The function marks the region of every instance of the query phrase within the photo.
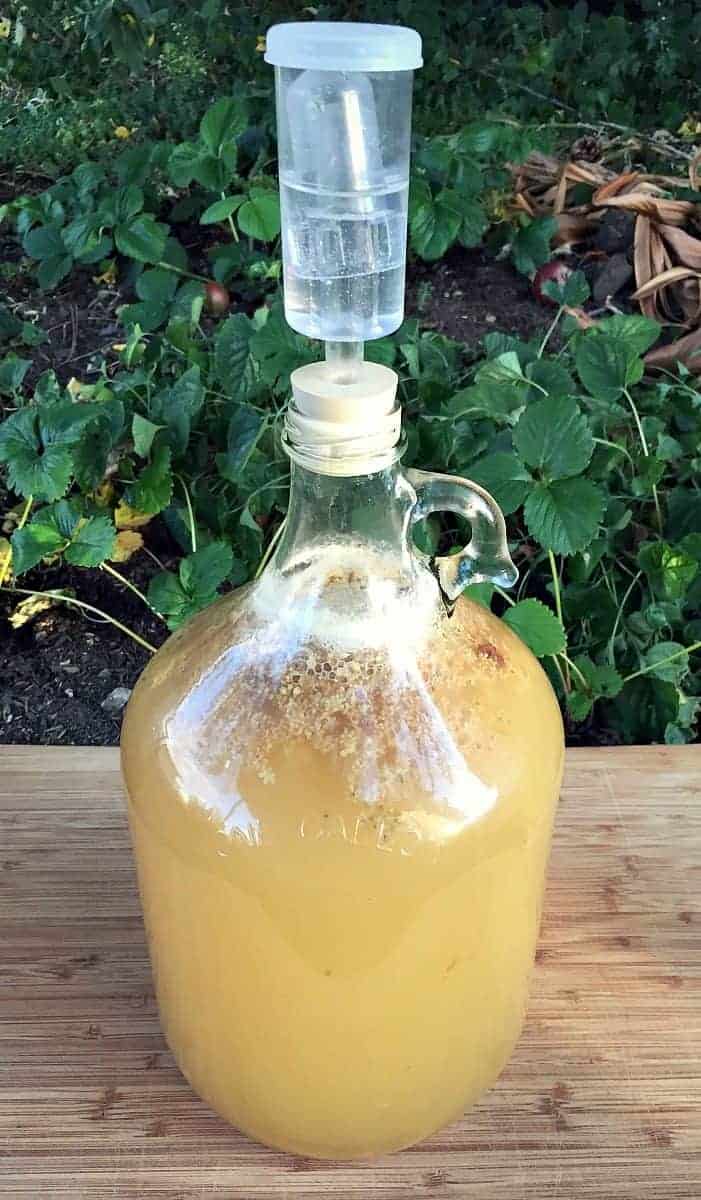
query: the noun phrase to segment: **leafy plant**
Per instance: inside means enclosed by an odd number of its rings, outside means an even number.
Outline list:
[[[115,249],[138,263],[158,263],[164,258],[169,230],[151,213],[144,211],[144,192],[137,184],[129,184],[115,189],[110,185],[105,170],[96,164],[82,163],[70,176],[60,181],[41,195],[23,198],[13,206],[17,228],[26,255],[37,263],[37,280],[43,289],[52,289],[70,273],[76,263],[86,265],[98,263]]]
[[[573,722],[585,721],[598,701],[606,724],[625,740],[686,740],[693,738],[698,707],[701,623],[696,620],[701,594],[701,511],[695,449],[701,423],[699,392],[681,376],[651,386],[644,381],[641,356],[658,337],[658,325],[642,317],[613,317],[584,333],[565,320],[566,347],[555,358],[546,354],[549,333],[540,345],[493,333],[484,340],[488,359],[474,369],[469,385],[448,396],[440,395],[417,414],[418,438],[413,444],[417,462],[437,467],[448,458],[450,469],[468,475],[491,490],[507,514],[522,576],[517,602],[504,594],[505,618],[545,661]],[[572,295],[555,290],[559,320]],[[566,282],[581,296],[582,278]],[[681,520],[684,496],[689,517]]]
[[[456,242],[467,248],[479,245],[498,208],[500,191],[505,192],[509,185],[509,176],[504,163],[525,157],[533,147],[533,142],[521,128],[486,122],[470,124],[451,134],[420,139],[414,159],[409,212],[410,246],[422,258],[429,261],[441,258]]]
[[[14,224],[25,258],[7,265],[8,279],[31,263],[46,293],[82,268],[81,285],[118,280],[124,333],[90,381],[63,388],[50,371],[36,379],[32,352],[42,335],[15,303],[0,305],[0,459],[7,490],[5,539],[0,544],[0,587],[29,581],[39,563],[65,563],[107,573],[175,628],[224,589],[254,575],[269,550],[287,508],[288,464],[279,439],[292,369],[316,358],[319,348],[288,329],[278,304],[280,213],[273,173],[272,77],[260,54],[266,25],[298,14],[283,5],[181,4],[175,0],[49,0],[13,7],[6,38],[0,34],[0,158],[13,166],[49,172],[49,179],[20,181],[17,198],[0,206],[0,221]],[[536,343],[492,332],[479,353],[408,320],[394,337],[367,345],[367,355],[398,369],[410,463],[470,475],[490,489],[504,508],[522,580],[516,597],[475,589],[542,658],[575,732],[596,726],[625,741],[692,739],[701,695],[701,512],[698,383],[682,370],[646,378],[642,360],[659,327],[642,317],[612,316],[583,333],[565,313],[586,301],[587,285],[577,272],[542,289],[555,305],[551,326]],[[550,255],[553,219],[512,211],[507,164],[573,139],[582,120],[602,130],[615,121],[622,155],[641,142],[634,127],[665,125],[693,150],[698,36],[687,3],[664,12],[645,0],[634,20],[574,7],[474,3],[450,8],[406,0],[401,19],[423,32],[426,65],[415,82],[415,150],[409,217],[411,250],[431,262],[453,247],[487,243],[529,277]],[[178,550],[143,592],[117,568],[148,539],[156,520]],[[422,536],[448,549],[464,541],[464,531],[435,518]],[[210,276],[229,291],[216,310],[203,307]],[[645,142],[654,162],[673,137],[663,131]],[[353,15],[381,21],[387,14],[368,0]],[[61,589],[51,600],[92,608]],[[193,249],[192,222],[202,227]]]

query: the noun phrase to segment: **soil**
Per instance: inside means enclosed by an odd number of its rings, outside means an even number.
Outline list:
[[[122,709],[113,710],[108,699],[117,688],[131,690],[148,659],[148,652],[109,623],[74,606],[62,604],[45,611],[17,630],[10,629],[7,618],[23,597],[6,594],[0,600],[0,744],[111,745],[119,743]],[[496,261],[481,250],[453,250],[438,264],[418,264],[408,273],[407,314],[419,316],[423,326],[444,333],[477,350],[480,337],[496,329],[529,338],[546,329],[551,315],[533,299],[529,283],[506,263]],[[26,381],[31,384],[42,371],[52,367],[63,384],[74,375],[89,383],[103,355],[113,356],[112,345],[124,335],[116,317],[117,306],[129,299],[116,288],[96,286],[88,272],[74,272],[56,292],[43,297],[27,274],[15,273],[4,289],[8,298],[20,303],[23,318],[36,319],[48,335],[47,341],[30,352],[34,362]],[[75,597],[106,611],[156,647],[168,636],[166,628],[133,594],[100,570],[75,570],[62,566],[37,568],[21,579],[24,588],[40,590],[71,589]],[[163,525],[156,519],[146,530],[148,545],[165,567],[172,566],[178,554]],[[143,551],[121,567],[121,572],[143,590],[159,567]],[[21,254],[14,239],[0,246],[0,261],[19,262]]]
[[[111,712],[109,698],[116,688],[131,689],[151,656],[148,651],[106,621],[75,606],[62,604],[45,611],[17,630],[12,630],[6,620],[23,595],[2,595],[0,607],[0,744],[107,745],[118,744],[122,711]],[[37,568],[21,578],[22,587],[44,591],[68,588],[75,597],[111,614],[156,648],[167,638],[168,630],[131,592],[99,570],[74,569],[63,566]],[[119,568],[122,574],[144,589],[150,575],[159,569],[143,553]]]
[[[481,248],[469,250],[455,247],[439,263],[417,263],[410,269],[407,284],[407,314],[419,317],[423,327],[443,333],[476,349],[481,338],[487,333],[498,330],[527,340],[546,330],[553,314],[535,300],[529,281],[505,261],[498,261]]]

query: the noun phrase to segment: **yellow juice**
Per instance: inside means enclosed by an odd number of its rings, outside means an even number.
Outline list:
[[[462,599],[452,617],[437,621],[419,648],[352,652],[310,637],[283,650],[256,627],[241,597],[228,597],[173,637],[144,675],[129,706],[123,738],[123,763],[144,914],[164,1032],[183,1072],[206,1101],[227,1120],[263,1143],[318,1157],[357,1157],[407,1146],[456,1118],[497,1078],[520,1034],[540,916],[545,868],[563,761],[560,712],[546,677],[524,644],[485,609]]]

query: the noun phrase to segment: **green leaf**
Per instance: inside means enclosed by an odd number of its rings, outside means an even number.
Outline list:
[[[171,469],[171,452],[168,446],[162,444],[155,447],[151,462],[144,469],[133,484],[127,490],[126,500],[133,508],[146,513],[158,513],[169,504],[173,489],[173,479]]]
[[[440,259],[457,238],[462,225],[463,217],[459,200],[454,193],[446,189],[434,197],[427,188],[422,200],[413,208],[410,217],[410,235],[412,248],[419,256],[428,261]]]
[[[691,487],[676,486],[668,496],[667,521],[664,529],[669,539],[674,541],[679,540],[690,532],[701,532],[701,492]]]
[[[176,187],[183,188],[188,187],[195,177],[202,155],[200,147],[190,142],[183,142],[175,147],[168,161],[168,173],[171,180]]]
[[[41,225],[30,230],[23,239],[23,248],[28,257],[37,260],[51,259],[64,256],[66,252],[61,229],[57,226],[51,225]]]
[[[184,455],[190,439],[192,419],[186,396],[173,396],[173,389],[166,387],[161,389],[151,397],[148,406],[149,419],[165,430],[163,438],[159,439],[159,444],[163,441],[170,447],[173,457],[177,460]]]
[[[231,182],[231,173],[226,169],[223,159],[210,154],[204,153],[197,160],[194,165],[194,178],[205,190],[218,192],[225,188]]]
[[[474,463],[470,468],[471,477],[490,492],[506,515],[513,513],[523,504],[533,482],[529,473],[514,453],[497,452],[486,456]]]
[[[364,353],[364,357],[366,361],[377,363],[390,367],[395,363],[398,348],[390,336],[365,343]]]
[[[488,360],[498,358],[503,354],[510,351],[516,354],[522,369],[535,360],[552,363],[553,360],[537,360],[537,347],[532,343],[527,343],[512,335],[497,330],[484,335],[481,340]]]
[[[641,315],[635,315],[615,314],[602,323],[602,332],[625,344],[631,357],[642,356],[658,339],[661,333],[661,325],[656,321]]]
[[[550,242],[558,227],[555,218],[551,217],[533,218],[529,223],[519,228],[513,238],[511,251],[513,260],[517,270],[526,275],[530,275],[550,258]]]
[[[490,360],[477,370],[474,384],[453,396],[444,409],[446,414],[454,417],[483,415],[508,424],[514,424],[525,406],[529,390],[528,382],[523,375],[518,357],[514,351],[507,351],[495,359]]]
[[[88,202],[105,179],[105,170],[97,164],[90,162],[85,162],[78,165],[72,173],[71,178],[76,188],[77,194],[83,202]]]
[[[191,328],[195,328],[199,321],[204,303],[205,295],[204,285],[200,281],[194,280],[189,280],[179,287],[172,304],[171,313],[171,320],[185,320]]]
[[[642,667],[648,668],[646,673],[656,678],[670,683],[679,684],[688,670],[689,660],[686,648],[679,643],[672,641],[664,641],[656,644],[649,649],[643,657]],[[670,658],[674,661],[666,661]]]
[[[615,402],[621,395],[628,382],[629,352],[625,344],[619,339],[606,336],[593,330],[578,342],[575,357],[577,371],[585,388],[594,398],[610,403]]]
[[[204,400],[204,389],[201,379],[201,373],[199,365],[194,365],[183,373],[170,390],[171,403],[177,406],[182,406],[186,408],[191,418],[195,419],[201,411]]]
[[[217,589],[230,573],[233,565],[233,554],[230,546],[222,541],[213,541],[206,546],[181,560],[179,568],[180,582],[185,592],[193,598],[212,597]]]
[[[572,307],[581,306],[588,298],[590,294],[589,286],[583,273],[578,270],[572,272],[560,283],[554,280],[546,281],[542,286],[542,292],[557,304]]]
[[[604,495],[588,480],[580,477],[558,480],[548,485],[539,484],[531,492],[525,502],[524,513],[529,532],[544,548],[560,554],[570,555],[582,550],[590,543],[596,534],[604,511],[605,503]]]
[[[566,398],[554,398],[548,397],[530,404],[520,418],[514,430],[513,439],[515,449],[529,466],[540,471],[550,479],[560,479],[581,474],[590,462],[594,447],[594,441],[587,421],[573,400]]]
[[[658,594],[671,600],[683,598],[699,569],[699,564],[695,557],[682,547],[672,545],[663,541],[650,541],[642,544],[638,552],[638,564],[647,576],[654,591]]]
[[[594,699],[589,693],[574,690],[568,694],[566,702],[568,711],[573,720],[578,722],[584,720],[589,714],[593,706]]]
[[[556,654],[564,650],[566,646],[566,636],[564,628],[555,614],[545,605],[535,599],[526,599],[509,608],[502,619],[526,644],[537,657]]]
[[[103,418],[96,421],[84,431],[80,439],[71,449],[73,473],[76,482],[83,492],[88,491],[98,487],[104,479],[108,464],[109,454],[115,443],[110,431],[109,422]]]
[[[119,319],[127,329],[137,326],[143,331],[151,332],[157,329],[167,320],[169,313],[169,305],[154,301],[146,301],[144,302],[121,306],[118,310]]]
[[[111,518],[104,515],[90,516],[79,523],[64,556],[67,562],[77,566],[88,567],[96,567],[110,557],[113,551],[116,538],[116,530]]]
[[[216,597],[218,588],[231,572],[233,565],[233,555],[230,547],[225,542],[215,541],[182,559],[179,568],[179,577],[168,571],[159,573],[150,582],[147,595],[149,602],[155,610],[165,617],[170,630],[178,629],[185,620],[211,603]]]
[[[104,560],[103,548],[112,549],[116,535],[116,531],[109,517],[100,515],[84,517],[84,505],[80,497],[69,500],[62,500],[38,511],[28,526],[12,535],[13,565],[16,574],[20,574],[34,566],[41,558],[64,551],[66,560],[74,565],[95,566]]]
[[[495,590],[494,585],[487,581],[486,582],[470,584],[464,589],[462,594],[465,599],[471,600],[485,608],[491,609],[491,603]],[[436,553],[434,549],[431,553]]]
[[[63,255],[45,259],[40,263],[37,273],[37,279],[42,290],[51,290],[72,270],[73,260],[70,255]]]
[[[180,271],[187,272],[189,264],[187,252],[181,242],[180,243],[176,237],[170,236],[166,238],[166,244],[162,258],[162,262],[176,268]]]
[[[16,317],[5,305],[0,304],[0,341],[12,339],[22,332],[23,322]]]
[[[641,451],[632,453],[636,473],[631,481],[631,490],[634,496],[647,497],[652,491],[653,487],[659,483],[664,475],[667,468],[665,461],[653,455],[644,455]]]
[[[73,472],[73,460],[70,448],[76,441],[85,425],[94,419],[95,409],[89,405],[75,405],[69,402],[58,403],[25,408],[11,415],[0,427],[0,461],[6,462],[9,483],[13,490],[26,497],[32,495],[38,500],[56,500],[67,491]]]
[[[70,540],[84,514],[84,506],[82,498],[74,497],[70,499],[63,499],[39,511],[35,516],[33,522],[50,526],[66,541]]]
[[[220,473],[227,479],[237,483],[251,456],[266,425],[265,418],[257,411],[242,405],[232,414],[227,433],[227,450],[225,454],[217,454],[216,461]]]
[[[500,131],[498,126],[476,123],[465,127],[459,133],[457,142],[460,152],[468,156],[483,156],[488,154],[495,146],[498,140]]]
[[[155,434],[163,427],[156,424],[137,413],[134,413],[132,421],[132,437],[134,444],[134,449],[139,456],[145,458],[149,455]]]
[[[489,220],[482,204],[468,197],[459,196],[459,205],[461,216],[461,222],[458,235],[458,239],[462,246],[469,248],[475,247],[481,244],[484,235],[489,226]]]
[[[553,359],[541,358],[527,364],[524,373],[527,379],[539,388],[544,390],[552,398],[563,398],[569,396],[576,390],[574,382],[569,372],[563,364]]]
[[[94,213],[76,218],[65,227],[62,234],[65,250],[75,257],[77,257],[93,248],[97,243],[99,239],[98,225]]]
[[[224,221],[236,211],[243,203],[246,197],[242,195],[226,197],[219,200],[210,205],[203,213],[200,218],[200,224],[205,225],[214,224]]]
[[[168,626],[171,630],[177,629],[190,614],[191,602],[185,593],[177,576],[169,571],[161,571],[150,580],[147,592],[147,598],[150,605],[162,616],[166,618]]]
[[[265,242],[271,241],[279,234],[281,226],[279,198],[277,194],[266,189],[250,188],[249,197],[238,210],[237,219],[240,228],[246,235]]]
[[[36,324],[28,321],[23,321],[21,328],[21,340],[24,345],[31,347],[42,344],[49,340],[49,336],[43,328]]]
[[[46,556],[54,554],[62,550],[66,543],[66,539],[53,524],[43,524],[35,520],[23,529],[15,531],[11,539],[13,572],[17,577],[30,569]]]
[[[117,227],[114,234],[116,246],[120,253],[139,262],[154,263],[162,259],[168,233],[168,227],[159,223],[150,215],[142,214],[128,223]]]
[[[574,663],[586,680],[588,693],[594,698],[613,698],[619,694],[623,687],[623,678],[616,669],[607,664],[596,664],[587,656],[583,655],[575,658]],[[577,687],[581,687],[581,682],[575,674],[574,681]]]
[[[144,197],[142,189],[137,185],[133,183],[118,190],[114,198],[117,215],[118,223],[127,223],[143,209]]]
[[[57,445],[74,445],[87,425],[91,423],[99,413],[99,404],[77,403],[67,400],[53,404],[37,406],[39,435],[44,446]]]
[[[171,302],[178,285],[178,276],[173,272],[159,268],[155,268],[142,272],[136,282],[135,290],[140,300],[164,305]]]
[[[225,142],[230,141],[244,132],[247,126],[247,118],[246,111],[241,101],[232,97],[223,97],[212,105],[205,114],[200,124],[200,136],[207,149],[211,154],[216,156]]]
[[[235,399],[243,399],[249,394],[255,380],[256,370],[251,354],[251,340],[255,332],[255,327],[247,316],[241,313],[230,315],[219,328],[214,341],[214,372],[217,379],[229,396]]]
[[[261,380],[263,384],[274,385],[282,378],[287,388],[291,372],[297,367],[315,360],[317,352],[312,343],[289,328],[283,316],[280,308],[271,311],[262,327],[251,336],[250,345],[251,352],[257,361]]]
[[[21,387],[25,376],[31,365],[31,360],[25,359],[10,353],[0,363],[0,395],[14,395]]]

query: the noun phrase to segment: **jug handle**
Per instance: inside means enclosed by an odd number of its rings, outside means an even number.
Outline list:
[[[410,526],[434,513],[444,511],[453,512],[465,517],[471,525],[472,535],[470,543],[457,553],[445,556],[433,556],[423,553],[413,546],[414,553],[436,573],[442,591],[450,603],[454,601],[468,584],[488,581],[503,588],[511,588],[518,579],[518,572],[510,557],[503,514],[491,495],[477,484],[462,477],[413,469],[406,470],[406,476],[418,497],[410,515]]]

